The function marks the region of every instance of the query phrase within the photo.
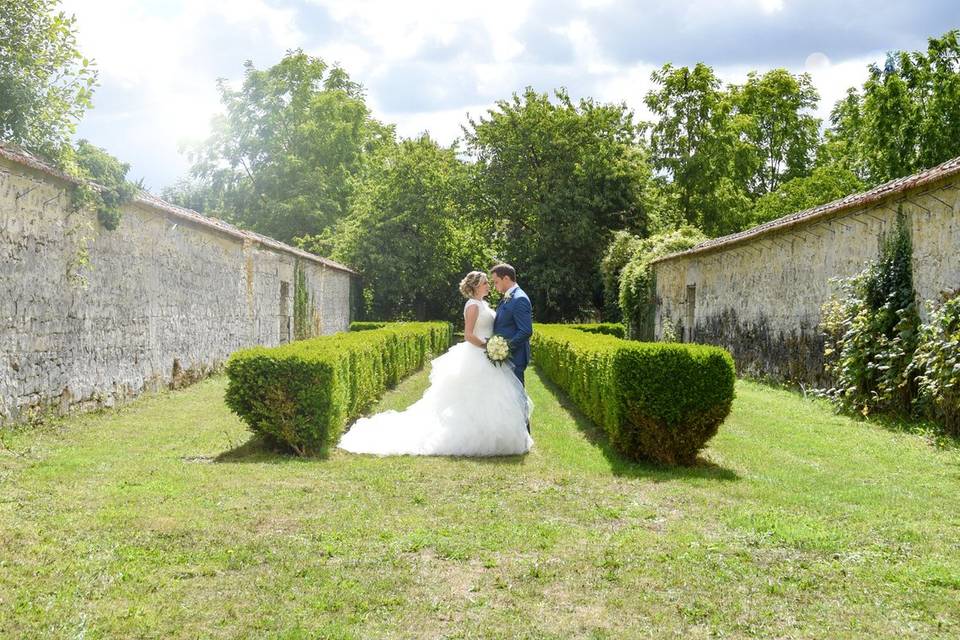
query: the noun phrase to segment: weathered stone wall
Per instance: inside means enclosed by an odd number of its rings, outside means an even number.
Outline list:
[[[657,308],[656,335],[660,338],[667,322],[686,326],[693,311],[693,341],[721,345],[733,353],[740,373],[814,383],[823,383],[823,340],[818,330],[821,307],[838,289],[831,279],[853,276],[878,256],[880,233],[893,229],[899,205],[909,221],[913,238],[913,275],[919,301],[936,299],[941,291],[960,288],[960,178],[955,176],[918,189],[905,191],[866,206],[845,211],[783,230],[774,229],[744,242],[655,263]],[[691,307],[687,292],[695,296]]]
[[[126,206],[119,229],[106,231],[90,213],[70,213],[69,184],[43,172],[0,158],[0,425],[24,418],[30,410],[89,408],[107,405],[150,389],[179,384],[218,368],[236,348],[253,345],[275,345],[280,342],[282,322],[293,332],[295,262],[300,259],[315,306],[314,315],[318,334],[348,329],[351,273],[273,242],[222,229],[189,212],[180,212],[148,198]],[[89,268],[78,269],[76,263],[82,236],[89,236]],[[87,280],[85,289],[67,276],[78,273]],[[281,315],[281,286],[286,289],[286,313]]]

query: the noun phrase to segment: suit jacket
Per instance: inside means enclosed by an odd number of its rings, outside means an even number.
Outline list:
[[[529,340],[533,332],[532,323],[532,305],[524,291],[517,286],[509,300],[501,302],[497,307],[493,330],[494,334],[501,335],[508,340],[511,350],[511,360],[517,368],[524,369],[530,361],[530,347]]]

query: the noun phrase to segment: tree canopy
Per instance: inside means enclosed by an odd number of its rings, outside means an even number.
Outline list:
[[[98,79],[95,65],[78,51],[75,34],[75,18],[55,9],[60,0],[5,0],[0,15],[0,139],[18,144],[28,150],[56,159],[64,146],[68,145],[77,123],[91,104],[92,93]]]

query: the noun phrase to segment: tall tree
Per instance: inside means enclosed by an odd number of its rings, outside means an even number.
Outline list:
[[[655,168],[666,173],[677,194],[677,202],[685,222],[698,226],[711,236],[739,229],[742,213],[749,208],[749,199],[745,188],[746,178],[752,172],[756,162],[754,148],[738,139],[734,121],[733,102],[710,67],[701,63],[692,68],[684,67],[676,68],[668,63],[651,75],[657,87],[646,95],[645,102],[657,119],[650,128],[651,159]]]
[[[951,30],[939,38],[929,38],[927,51],[889,53],[883,67],[873,64],[868,67],[869,75],[861,90],[850,89],[847,96],[834,107],[825,145],[820,150],[818,164],[838,163],[853,170],[869,184],[874,185],[936,165],[960,154],[960,30]]]
[[[393,130],[371,118],[361,86],[351,81],[344,70],[295,50],[264,72],[245,62],[245,78],[241,88],[233,91],[223,79],[217,83],[226,113],[214,120],[214,131],[210,138],[194,152],[192,174],[214,192],[203,201],[222,203],[221,215],[240,225],[288,242],[299,236],[319,234],[347,214],[352,181],[362,167],[363,155],[393,137]]]
[[[498,223],[494,246],[500,258],[515,265],[541,322],[593,315],[602,304],[602,287],[598,264],[613,230],[627,228],[645,235],[648,222],[643,193],[651,181],[651,173],[639,140],[639,129],[625,105],[598,104],[591,100],[572,101],[565,91],[556,91],[554,100],[529,88],[522,94],[500,102],[480,120],[471,119],[465,133],[468,147],[476,157],[476,196],[479,214]]]
[[[809,113],[816,108],[820,98],[809,74],[794,75],[783,69],[774,69],[762,75],[750,71],[745,85],[731,87],[732,99],[740,117],[737,121],[744,139],[755,149],[757,165],[754,173],[749,179],[749,191],[754,198],[775,191],[785,181],[809,175],[819,140],[820,120]]]
[[[363,293],[366,316],[377,320],[400,319],[458,319],[464,304],[456,285],[467,271],[487,268],[491,256],[487,250],[484,226],[466,212],[469,175],[467,166],[457,158],[455,149],[443,148],[425,135],[420,138],[382,146],[367,163],[354,195],[349,214],[328,237],[308,239],[303,245],[320,253],[332,246],[333,256],[359,271],[363,279]]]
[[[831,164],[815,168],[809,176],[798,177],[783,183],[776,190],[761,197],[754,203],[750,222],[755,225],[776,219],[786,215],[814,207],[846,196],[864,188],[863,184],[854,173],[841,165]]]
[[[67,145],[79,119],[90,105],[97,74],[94,64],[80,53],[77,47],[75,33],[75,18],[55,9],[60,0],[5,0],[0,15],[0,139],[16,143],[29,150],[54,158]]]

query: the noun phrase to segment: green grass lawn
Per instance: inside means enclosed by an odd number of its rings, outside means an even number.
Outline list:
[[[935,445],[921,436],[837,417],[824,403],[749,382],[740,382],[732,414],[695,468],[674,470],[624,463],[557,389],[529,371],[528,388],[535,403],[534,450],[523,458],[471,459],[355,456],[336,451],[329,458],[304,460],[270,453],[249,442],[246,428],[223,406],[224,378],[214,378],[182,391],[145,398],[119,410],[69,419],[53,427],[5,433],[0,451],[0,638],[11,638],[368,638],[502,637],[507,638],[728,638],[958,637],[960,633],[960,452]],[[406,406],[422,393],[427,377],[421,372],[385,397],[379,408]]]

